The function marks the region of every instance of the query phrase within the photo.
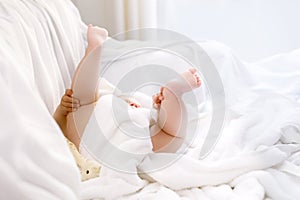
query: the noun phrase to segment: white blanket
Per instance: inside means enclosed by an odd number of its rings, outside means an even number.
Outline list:
[[[263,77],[269,74],[261,74],[257,69],[271,68],[267,65],[249,64],[243,63],[233,55],[229,48],[214,42],[204,42],[200,44],[206,51],[217,67],[222,79],[225,88],[227,113],[225,124],[221,137],[213,150],[207,157],[199,160],[199,155],[210,121],[210,113],[199,113],[200,126],[198,135],[188,152],[171,165],[153,172],[149,172],[150,169],[172,158],[176,158],[176,154],[165,154],[149,153],[143,159],[137,158],[134,163],[131,159],[120,160],[119,164],[131,167],[130,172],[136,171],[136,173],[126,173],[115,170],[105,162],[99,178],[82,183],[83,189],[80,197],[84,199],[101,197],[107,199],[243,199],[300,199],[300,193],[296,190],[300,185],[300,106],[297,100],[300,96],[296,87],[297,76],[291,76],[299,73],[300,60],[298,59],[300,51],[295,51],[288,55],[272,58],[279,62],[282,58],[287,59],[285,68],[281,73],[287,88],[293,88],[286,92],[282,90],[274,91],[273,79],[269,80]],[[149,143],[136,140],[124,135],[121,126],[127,121],[121,122],[120,127],[114,126],[115,113],[112,112],[112,95],[100,97],[100,101],[95,111],[95,117],[89,123],[89,127],[97,123],[104,131],[110,142],[118,148],[132,152],[144,152],[149,151]],[[86,133],[87,145],[98,146],[99,155],[106,145],[96,140],[95,129],[87,129]],[[149,121],[149,110],[143,108],[143,110],[135,109],[138,114],[130,120],[138,120],[141,126],[145,126]],[[154,59],[160,61],[166,59],[165,55],[156,53]],[[147,172],[147,179],[142,179],[137,172]],[[121,156],[104,150],[110,156]],[[124,103],[120,99],[119,103],[114,102],[114,107]],[[122,108],[115,110],[120,111],[128,107],[124,104]],[[294,66],[291,66],[290,60],[293,60]],[[92,152],[97,155],[97,150]],[[120,62],[120,66],[126,60]],[[267,60],[260,63],[268,63]],[[279,84],[279,88],[285,88]]]
[[[80,188],[80,175],[75,162],[69,150],[62,133],[53,119],[52,115],[65,89],[70,87],[71,76],[84,51],[84,44],[83,35],[85,31],[78,12],[74,6],[68,1],[55,0],[51,1],[45,0],[28,0],[24,1],[16,0],[0,0],[0,89],[1,93],[0,108],[0,125],[1,129],[0,140],[0,169],[1,173],[0,184],[0,199],[78,199]]]

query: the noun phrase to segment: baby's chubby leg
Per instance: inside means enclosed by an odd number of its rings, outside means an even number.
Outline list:
[[[99,97],[98,90],[98,83],[100,74],[100,70],[102,45],[106,39],[108,34],[106,30],[102,28],[96,27],[89,25],[88,27],[87,36],[88,46],[86,50],[85,55],[79,64],[75,72],[72,80],[72,84],[71,88],[73,92],[73,97],[80,101],[80,106],[77,111],[69,113],[67,117],[67,138],[75,144],[78,149],[79,147],[81,137],[85,128],[94,109],[95,103]]]
[[[88,26],[87,37],[88,45],[86,49],[85,55],[79,64],[77,68],[73,77],[72,82],[71,88],[73,91],[73,96],[80,100],[81,105],[89,104],[96,101],[98,97],[98,83],[100,74],[101,66],[100,68],[101,60],[102,44],[106,39],[108,34],[106,30],[102,28],[96,27],[90,25]]]
[[[184,103],[181,98],[183,94],[192,90],[195,88],[200,87],[201,83],[199,76],[196,72],[196,69],[193,68],[181,74],[182,79],[178,80],[172,81],[166,84],[166,86],[162,88],[159,95],[154,96],[154,103],[159,104],[158,121],[157,125],[151,128],[151,138],[153,146],[153,151],[158,152],[175,152],[179,149],[183,142],[185,137],[186,132],[187,120],[187,116],[186,109]]]

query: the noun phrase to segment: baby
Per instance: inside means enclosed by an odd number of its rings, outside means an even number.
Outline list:
[[[61,100],[61,101],[54,114],[54,118],[67,138],[79,149],[80,142],[84,129],[88,122],[95,105],[101,96],[98,92],[98,84],[100,68],[100,61],[103,41],[107,38],[107,30],[90,25],[88,26],[87,37],[88,45],[84,57],[79,64],[74,75],[72,83],[72,89],[67,89]],[[195,88],[200,87],[201,83],[199,76],[193,67],[181,74],[181,79],[171,81],[161,88],[159,93],[153,96],[153,104],[158,110],[158,117],[156,125],[150,127],[150,135],[154,152],[176,152],[182,144],[185,138],[187,121],[186,110],[181,97],[185,93],[190,91]],[[135,109],[139,109],[142,105],[134,99],[124,99],[127,103]]]

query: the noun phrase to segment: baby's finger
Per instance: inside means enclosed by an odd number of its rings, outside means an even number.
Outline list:
[[[78,109],[79,108],[72,107],[68,107],[62,106],[62,110],[68,113],[71,112],[77,111]]]
[[[78,99],[65,95],[64,95],[62,99],[64,101],[72,103],[80,104],[80,101]]]
[[[159,94],[155,94],[157,95],[153,95],[153,100],[155,103],[159,102]]]
[[[74,92],[70,89],[66,89],[65,93],[66,95],[71,97],[73,93]]]
[[[164,100],[164,95],[163,97],[160,93],[158,97],[158,98],[160,101]]]
[[[71,108],[77,109],[81,106],[78,104],[73,104],[75,103],[71,104],[67,104],[69,105],[66,107]]]
[[[155,101],[157,98],[157,94],[156,94],[152,96],[152,100]]]
[[[156,97],[159,95],[156,94],[152,96],[153,101],[154,100],[158,98]]]
[[[164,88],[165,87],[161,87],[160,90],[160,94],[162,95]]]
[[[73,102],[73,98],[68,96],[64,95],[62,99],[62,102],[66,102],[71,103]]]
[[[75,104],[77,103],[74,104],[73,102],[72,106],[73,108],[78,109],[80,106],[80,104]]]
[[[61,103],[63,107],[70,108],[74,107],[73,106],[72,103],[64,101],[61,102]]]
[[[79,99],[75,98],[73,98],[73,103],[76,104],[80,104],[80,103]]]
[[[76,104],[68,102],[62,102],[62,105],[67,108],[75,108],[77,109],[81,106],[78,104]]]
[[[66,115],[69,111],[70,113],[70,110],[73,110],[69,108],[62,105],[61,104],[61,108],[65,113],[66,111]]]
[[[138,108],[142,106],[141,105],[137,103],[131,102],[130,105],[131,106]]]
[[[64,97],[63,95],[62,101],[70,103],[79,104],[80,104],[79,100],[65,95]]]

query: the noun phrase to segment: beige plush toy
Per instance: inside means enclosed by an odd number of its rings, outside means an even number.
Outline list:
[[[66,138],[67,141],[70,149],[76,161],[77,165],[80,170],[81,174],[81,180],[84,181],[97,177],[99,177],[101,166],[99,163],[93,160],[84,158],[79,152],[74,144]]]

